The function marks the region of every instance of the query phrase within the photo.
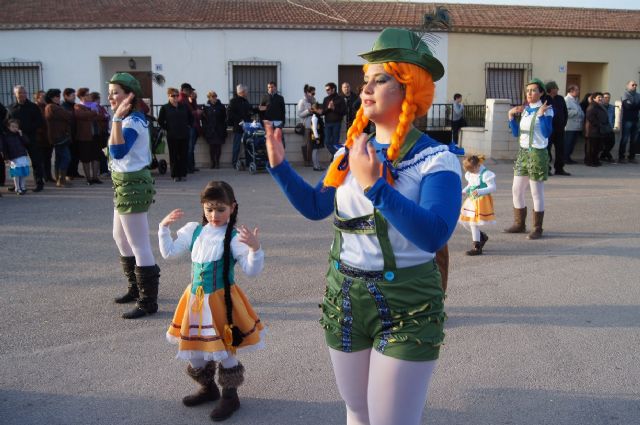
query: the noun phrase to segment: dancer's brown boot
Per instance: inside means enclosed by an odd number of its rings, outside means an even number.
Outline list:
[[[534,210],[534,215],[533,219],[534,223],[534,227],[533,231],[528,234],[527,239],[533,240],[538,239],[542,237],[543,229],[542,227],[544,215],[544,211],[538,212]]]
[[[190,364],[187,369],[187,374],[198,383],[202,386],[195,394],[185,396],[182,400],[184,405],[189,407],[199,405],[211,401],[217,401],[220,397],[220,392],[215,382],[216,361],[211,361],[201,368],[193,368]]]
[[[506,233],[522,233],[526,232],[526,223],[525,223],[527,212],[527,208],[525,207],[520,209],[516,208],[513,209],[514,215],[514,224],[509,228],[502,230]]]
[[[466,250],[466,255],[473,256],[482,255],[482,247],[481,242],[478,242],[474,241],[473,243],[473,247],[471,250],[467,251]]]
[[[220,364],[219,371],[218,382],[222,388],[222,396],[217,407],[211,412],[210,416],[213,421],[222,421],[230,417],[234,412],[240,408],[240,402],[237,393],[237,388],[244,382],[244,366],[239,362],[235,367],[229,368],[224,368]]]
[[[156,313],[158,309],[157,300],[160,272],[160,268],[156,265],[152,266],[135,266],[135,272],[139,296],[135,309],[122,315],[123,319],[134,319]]]
[[[483,248],[486,243],[489,239],[488,235],[486,233],[482,232],[480,232],[480,247]]]
[[[115,298],[114,302],[119,304],[132,302],[137,300],[139,295],[135,273],[135,256],[127,257],[122,257],[121,255],[120,260],[124,274],[128,281],[128,289],[126,294],[120,297]]]

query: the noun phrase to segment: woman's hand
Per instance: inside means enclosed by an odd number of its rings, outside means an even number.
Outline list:
[[[269,160],[269,164],[271,168],[278,166],[285,158],[285,151],[282,142],[282,129],[273,127],[272,122],[264,120],[266,144]]]
[[[514,107],[508,111],[508,115],[510,120],[514,118],[514,115],[519,114],[523,112],[524,108],[522,105],[520,105]]]
[[[238,240],[242,243],[244,243],[249,246],[252,251],[257,251],[260,247],[258,235],[259,230],[257,226],[251,231],[245,226],[241,224],[238,228],[239,232]]]
[[[131,102],[135,96],[133,92],[132,92],[119,104],[114,113],[114,117],[116,117],[122,119],[126,117],[129,113],[130,112],[132,107]]]
[[[164,217],[160,223],[163,227],[167,227],[174,223],[183,217],[184,213],[181,209],[176,209],[172,211],[165,217]]]
[[[539,109],[537,113],[538,117],[542,117],[549,108],[551,108],[551,105],[548,104],[548,101],[545,101],[545,102]]]
[[[372,186],[376,182],[380,176],[380,162],[377,158],[375,148],[372,144],[368,143],[368,136],[365,134],[360,134],[354,141],[353,145],[349,153],[349,164],[350,170],[356,180],[362,189]]]

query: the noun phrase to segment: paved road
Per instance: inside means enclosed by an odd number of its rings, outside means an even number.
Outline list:
[[[0,424],[206,424],[211,406],[185,408],[179,400],[194,387],[164,336],[173,308],[188,281],[189,263],[162,261],[157,252],[156,224],[169,210],[181,206],[194,221],[199,218],[198,192],[209,179],[226,179],[238,192],[240,221],[259,226],[267,256],[264,274],[253,280],[243,279],[242,285],[269,326],[268,349],[243,357],[248,377],[240,392],[243,406],[228,424],[344,424],[344,408],[336,390],[318,319],[328,247],[331,239],[330,222],[307,222],[289,206],[268,175],[250,175],[227,169],[218,171],[204,170],[183,183],[174,183],[164,176],[157,179],[158,198],[150,213],[152,240],[161,270],[160,313],[142,320],[126,321],[118,318],[125,308],[110,301],[125,288],[111,234],[112,207],[110,186],[47,190],[21,197],[5,193],[1,199],[0,318],[4,326],[0,336]],[[545,239],[527,242],[522,235],[506,235],[498,231],[511,222],[511,163],[488,164],[498,174],[497,227],[489,230],[490,239],[481,258],[463,255],[470,246],[470,234],[458,227],[450,243],[452,268],[448,301],[447,338],[431,389],[423,424],[637,424],[640,417],[640,192],[640,165],[609,165],[596,169],[572,165],[573,177],[552,177],[546,186]],[[304,177],[316,180],[319,174],[301,168]]]

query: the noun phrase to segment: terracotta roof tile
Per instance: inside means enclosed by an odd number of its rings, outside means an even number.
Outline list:
[[[420,25],[423,16],[433,5],[428,3],[329,0],[35,0],[4,1],[0,9],[0,29],[59,28],[284,28],[374,30],[389,26],[414,27]],[[464,32],[604,37],[640,38],[640,11],[622,10],[517,6],[444,4],[450,12],[454,32]]]

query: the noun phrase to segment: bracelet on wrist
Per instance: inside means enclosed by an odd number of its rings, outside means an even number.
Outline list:
[[[123,118],[118,117],[114,116],[112,119],[112,122],[122,122],[123,120]]]

